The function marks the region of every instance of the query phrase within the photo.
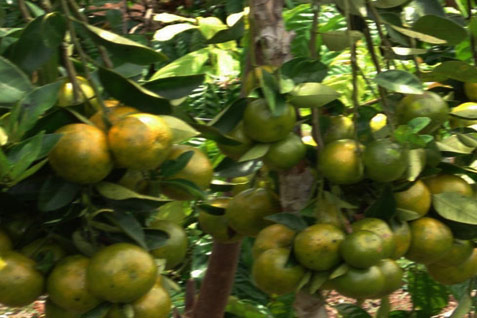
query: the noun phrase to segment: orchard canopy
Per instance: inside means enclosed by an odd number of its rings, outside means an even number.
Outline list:
[[[150,1],[0,0],[0,305],[17,308],[44,301],[46,318],[212,318],[433,317],[475,317],[477,302],[477,3],[473,0],[168,0]],[[396,297],[407,296],[404,307],[394,307]]]

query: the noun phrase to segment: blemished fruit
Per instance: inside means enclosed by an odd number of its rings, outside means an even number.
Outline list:
[[[271,144],[269,149],[267,153],[263,158],[264,163],[270,168],[276,170],[284,170],[289,169],[293,167],[299,163],[305,157],[306,151],[306,147],[299,136],[294,133],[290,133],[287,137],[272,144]]]
[[[421,217],[427,214],[431,206],[431,199],[432,201],[431,193],[425,184],[425,183],[418,179],[413,185],[404,191],[394,193],[394,197],[396,201],[396,208],[412,211],[416,213],[420,217]]]
[[[397,105],[396,110],[397,119],[399,124],[406,124],[411,120],[418,117],[429,117],[431,120],[430,124],[421,131],[427,133],[435,131],[438,128],[449,118],[449,107],[446,101],[436,93],[428,91],[419,95],[409,95],[403,98]]]
[[[290,255],[290,249],[282,248],[275,248],[264,251],[255,261],[252,268],[252,274],[254,281],[258,288],[268,294],[277,296],[292,292],[297,288],[305,273],[305,269],[299,265],[287,265],[288,259]]]
[[[165,243],[160,247],[156,249],[151,250],[151,253],[155,258],[164,259],[166,260],[166,269],[171,269],[182,263],[186,255],[188,246],[188,240],[187,235],[184,229],[179,225],[171,221],[163,220],[154,220],[149,226],[149,228],[154,229],[162,230],[166,232],[169,236]]]
[[[138,113],[139,111],[133,107],[125,106],[114,106],[112,107],[108,107],[106,117],[111,125],[113,125],[123,118],[131,114]],[[103,111],[99,110],[93,115],[89,119],[95,126],[102,130],[106,132],[108,129],[103,117]]]
[[[266,217],[281,211],[280,203],[277,195],[268,189],[262,188],[252,188],[243,191],[234,197],[229,203],[225,214],[231,228],[240,234],[254,237],[264,228],[273,222],[263,219]]]
[[[319,154],[318,169],[324,176],[326,178],[332,182],[338,184],[351,184],[356,183],[362,180],[364,176],[364,167],[360,152],[361,145],[357,144],[354,140],[346,139],[338,140],[330,143],[325,146]]]
[[[245,134],[243,126],[243,122],[240,122],[236,127],[226,134],[226,136],[241,143],[240,144],[234,145],[220,143],[216,144],[223,154],[235,160],[237,160],[251,148],[254,142]]]
[[[450,123],[450,127],[454,129],[457,128],[462,128],[472,126],[477,124],[477,120],[467,119],[462,118],[455,116],[450,116],[449,123]],[[477,109],[477,103],[473,102],[466,102],[452,108],[450,114],[454,114],[452,113],[458,114],[464,112],[475,112]]]
[[[383,242],[383,258],[390,258],[393,254],[396,247],[396,243],[393,232],[389,226],[386,222],[380,219],[376,218],[364,218],[352,224],[353,231],[364,230],[370,231],[380,236]]]
[[[0,269],[0,303],[5,306],[16,307],[26,306],[34,301],[42,294],[44,287],[44,277],[35,267],[37,263],[23,255],[13,251],[9,251],[2,254],[1,258],[4,263]]]
[[[451,285],[461,283],[465,281],[470,278],[474,277],[477,273],[477,249],[474,249],[470,257],[468,257],[465,261],[458,265],[444,266],[437,264],[439,263],[426,265],[429,274],[437,281],[443,284],[447,285]]]
[[[405,221],[397,221],[391,220],[390,227],[392,231],[395,242],[395,249],[391,256],[392,259],[397,259],[403,257],[406,253],[409,248],[411,241],[411,233],[409,224]]]
[[[448,192],[453,192],[461,194],[465,196],[471,197],[473,194],[472,186],[463,179],[458,176],[445,174],[442,174],[425,179],[425,183],[432,194],[438,194]]]
[[[199,215],[198,219],[200,227],[204,232],[212,236],[215,241],[223,243],[232,243],[240,240],[244,237],[237,233],[232,229],[228,226],[228,221],[225,215],[214,215],[209,213],[205,210],[199,208]],[[228,204],[232,198],[223,197],[225,198],[217,198],[213,200],[209,203],[210,206],[225,209],[228,205]]]
[[[385,282],[383,289],[379,293],[378,297],[382,298],[381,297],[389,294],[400,288],[402,284],[403,276],[404,272],[394,260],[390,259],[381,259],[377,265],[378,268],[384,276]]]
[[[93,126],[84,124],[68,124],[55,132],[62,135],[59,140],[50,152],[48,156],[49,163],[57,175],[70,182],[81,184],[89,184],[96,183],[104,179],[111,171],[113,167],[113,161],[109,150],[107,138],[103,131]]]
[[[386,139],[382,139],[373,142],[366,146],[364,153],[363,160],[365,168],[365,172],[366,176],[375,181],[382,182],[390,182],[398,179],[402,177],[407,168],[406,154],[403,148],[398,144]]]
[[[367,268],[377,264],[383,257],[383,242],[380,236],[372,232],[365,230],[359,230],[346,236],[346,237],[339,247],[340,254],[344,261],[349,265],[356,268]]]
[[[48,298],[45,303],[45,318],[81,318],[82,314],[69,311],[65,310],[62,308],[56,305],[52,302],[50,298]]]
[[[191,146],[183,145],[174,145],[171,150],[167,160],[174,160],[186,152],[193,152],[192,156],[185,167],[177,173],[168,177],[166,181],[176,179],[183,179],[193,183],[198,186],[202,191],[209,187],[213,177],[213,166],[206,154],[200,150]],[[173,200],[193,200],[195,197],[186,191],[175,185],[164,183],[161,186],[161,192]]]
[[[336,116],[329,116],[329,123],[328,127],[325,132],[323,137],[325,143],[329,143],[336,140],[345,139],[352,139],[354,135],[354,125],[352,119],[348,117],[341,115]]]
[[[274,224],[269,226],[268,226],[259,232],[254,242],[252,250],[252,254],[255,260],[265,251],[269,249],[276,248],[291,248],[292,246],[294,237],[296,233],[292,230],[286,226],[281,224]]]
[[[145,113],[131,114],[117,121],[110,129],[108,133],[108,141],[116,166],[120,168],[141,169],[154,169],[160,166],[166,159],[172,147],[172,132],[165,120],[158,116]]]
[[[269,143],[278,141],[286,137],[292,130],[296,122],[296,117],[295,108],[288,104],[282,114],[274,115],[270,110],[265,99],[257,99],[257,100],[250,102],[247,106],[243,116],[244,131],[248,137],[258,142]]]
[[[81,255],[74,255],[65,258],[55,266],[48,278],[46,286],[51,301],[65,310],[71,311],[79,313],[84,313],[94,308],[102,302],[102,300],[92,295],[88,290],[86,283],[86,274],[89,263],[89,259]]]
[[[473,82],[466,82],[464,85],[464,90],[467,97],[470,101],[477,102],[477,83]]]
[[[7,251],[11,250],[13,245],[11,240],[7,234],[4,230],[0,230],[0,254],[1,254]]]
[[[47,258],[55,263],[61,259],[66,256],[65,250],[57,243],[51,240],[44,238],[36,240],[25,246],[20,250],[21,254],[22,254],[36,261],[40,261]]]
[[[60,89],[58,96],[58,100],[57,105],[63,107],[70,106],[83,103],[88,100],[90,100],[90,102],[94,102],[95,93],[88,80],[80,76],[76,77],[77,82],[80,87],[81,91],[77,93],[79,93],[78,98],[75,104],[75,101],[73,89],[73,84],[66,80]]]
[[[457,266],[461,264],[471,256],[473,252],[474,248],[474,243],[468,240],[460,240],[456,239],[453,243],[452,248],[440,258],[432,264],[443,266]]]
[[[426,264],[430,264],[440,259],[444,255],[451,250],[453,243],[453,238],[451,230],[443,223],[435,219],[428,217],[423,217],[410,223],[411,235],[412,238],[410,246],[405,256],[407,258],[418,263]]]
[[[365,269],[348,268],[350,269],[343,275],[332,280],[332,283],[335,289],[341,294],[347,297],[362,299],[379,297],[385,286],[385,276],[377,266],[372,266]]]
[[[154,259],[148,252],[137,246],[127,243],[116,243],[102,249],[92,256],[87,271],[87,285],[90,292],[97,297],[113,303],[126,303],[134,301],[146,294],[152,288],[155,283],[157,275],[157,268]]]
[[[345,234],[342,230],[335,226],[330,224],[315,224],[298,233],[294,241],[294,252],[298,261],[305,267],[312,270],[319,271],[329,270],[340,263],[341,259],[339,248],[345,238]]]

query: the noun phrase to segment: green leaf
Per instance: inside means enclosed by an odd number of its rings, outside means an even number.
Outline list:
[[[330,87],[323,84],[317,83],[303,83],[298,85],[290,94],[289,102],[300,108],[305,108],[320,107],[325,105],[338,98],[340,95],[337,91]]]
[[[475,212],[477,208],[477,200],[473,198],[461,195],[461,194],[453,192],[445,192],[447,193],[433,194],[433,206],[439,215],[446,219],[457,222],[473,225],[477,225],[477,215]]]
[[[155,201],[165,201],[155,197],[139,194],[127,188],[117,184],[103,181],[95,185],[96,190],[104,197],[113,200],[120,200],[137,199]]]
[[[224,178],[231,178],[247,176],[252,174],[259,170],[262,166],[262,160],[254,160],[243,162],[237,162],[234,160],[226,157],[221,162],[215,169],[215,173],[217,177]]]
[[[0,104],[11,104],[15,103],[21,99],[25,94],[33,89],[33,87],[30,81],[26,75],[16,66],[6,59],[0,56],[0,90],[3,92],[0,95]]]
[[[339,304],[335,306],[335,307],[340,315],[344,318],[371,318],[371,314],[370,316],[365,310],[358,306],[354,304]]]
[[[206,43],[209,44],[213,44],[222,43],[226,42],[240,39],[244,35],[245,27],[244,22],[242,17],[234,24],[229,28],[227,29],[221,30],[219,31],[210,38]]]
[[[423,42],[426,42],[431,44],[435,44],[442,45],[447,43],[446,41],[436,37],[426,34],[409,29],[393,25],[390,25],[392,28],[400,33]]]
[[[299,84],[309,82],[320,82],[327,76],[328,72],[328,67],[323,63],[319,61],[304,57],[299,57],[291,60],[285,63],[281,67],[281,72],[282,76],[291,79],[295,84]]]
[[[260,83],[260,87],[267,102],[267,104],[271,112],[275,115],[281,114],[281,111],[285,109],[285,105],[284,100],[280,99],[279,92],[280,91],[278,82],[276,77],[271,73],[263,69],[259,69],[262,75],[258,77]]]
[[[418,19],[413,26],[413,30],[429,35],[433,36],[446,41],[448,45],[456,45],[463,41],[467,38],[467,31],[457,23],[447,18],[433,15],[427,15]]]
[[[106,303],[106,302],[99,305],[93,309],[81,315],[81,318],[105,318],[110,309],[112,305],[111,303]]]
[[[187,151],[183,153],[176,159],[172,160],[167,160],[162,164],[160,168],[160,172],[161,176],[166,178],[174,175],[183,170],[187,165],[191,159],[194,154],[194,151]]]
[[[331,51],[342,51],[349,48],[350,44],[356,42],[362,38],[363,34],[359,31],[350,31],[348,35],[348,31],[331,31],[322,33],[321,34],[322,39],[327,48]],[[349,37],[352,37],[350,42]]]
[[[189,23],[180,23],[176,24],[170,25],[164,27],[160,29],[154,33],[153,39],[160,42],[167,41],[168,41],[172,39],[177,35],[183,32],[193,29],[197,29],[198,27]]]
[[[414,306],[422,311],[423,315],[422,317],[430,317],[439,313],[442,309],[446,307],[448,303],[448,291],[446,287],[434,281],[427,272],[416,269],[408,272],[408,289]]]
[[[349,265],[345,264],[347,263],[342,263],[342,264],[332,271],[332,272],[329,277],[330,280],[337,278],[345,274],[349,271]]]
[[[477,104],[471,104],[467,107],[456,107],[451,109],[450,115],[459,118],[468,119],[472,120],[473,119],[477,119]]]
[[[305,221],[300,215],[291,213],[289,212],[281,212],[283,213],[278,213],[270,215],[264,218],[264,219],[275,222],[276,223],[284,225],[293,230],[297,232],[299,232],[303,230],[308,227],[307,223]]]
[[[355,0],[351,1],[347,0],[336,0],[332,1],[335,2],[342,10],[346,10],[347,5],[346,4],[347,1],[349,4],[350,13],[354,15],[363,16],[363,17],[367,15],[366,5],[365,4],[365,0]]]
[[[396,214],[399,220],[404,221],[410,221],[415,220],[421,217],[421,215],[415,211],[399,208],[396,210]]]
[[[387,8],[391,8],[399,6],[409,1],[407,0],[377,0],[372,3],[375,7],[384,9]]]
[[[160,13],[155,15],[154,17],[154,21],[162,22],[163,23],[168,24],[166,23],[183,22],[187,22],[194,23],[197,21],[194,19],[185,17],[177,15],[164,12],[165,13]]]
[[[180,189],[186,192],[192,196],[197,199],[204,199],[205,197],[205,193],[194,183],[188,180],[177,178],[179,179],[173,179],[161,181],[161,185],[168,186],[172,186]]]
[[[188,139],[196,136],[200,134],[197,130],[184,121],[172,116],[162,115],[161,118],[163,118],[171,129],[173,134],[173,138],[172,143],[176,144],[184,141]]]
[[[409,121],[407,124],[411,129],[413,133],[418,133],[425,128],[431,123],[431,119],[428,117],[416,117]]]
[[[182,224],[185,218],[192,213],[192,209],[190,203],[186,201],[173,201],[165,204],[161,206],[155,211],[154,215],[154,219],[167,220],[171,221],[178,224]]]
[[[390,70],[378,74],[375,78],[375,82],[382,87],[387,89],[390,91],[406,94],[422,94],[423,92],[422,84],[418,78],[414,75],[408,72],[399,70]]]
[[[396,203],[393,192],[391,184],[386,184],[377,200],[369,206],[369,207],[364,213],[366,217],[372,217],[387,220],[391,219],[395,215],[396,209]]]
[[[461,142],[465,145],[472,148],[477,148],[477,133],[470,133],[468,134],[457,134],[457,136],[460,142]]]
[[[200,74],[204,73],[203,68],[205,64],[209,59],[210,53],[210,48],[205,48],[189,53],[172,62],[160,69],[151,77],[150,81],[156,80],[160,78],[169,78],[179,76],[187,76]]]
[[[268,151],[270,147],[270,144],[256,144],[243,155],[240,157],[239,162],[243,162],[256,159],[262,158]]]
[[[42,148],[42,142],[44,133],[40,133],[32,138],[26,143],[19,148],[17,152],[13,153],[8,153],[8,159],[13,163],[13,167],[9,174],[10,178],[14,180],[22,178],[22,176],[27,170],[34,161],[37,160]]]
[[[217,115],[209,124],[210,125],[225,134],[229,132],[236,127],[241,120],[244,112],[247,106],[247,99],[243,98],[234,101]]]
[[[148,65],[157,62],[168,60],[165,55],[150,48],[127,38],[106,30],[84,23],[79,22],[88,31],[94,41],[99,44],[102,45],[116,57],[126,62],[142,65]]]
[[[226,136],[220,131],[217,128],[205,125],[199,124],[192,124],[192,125],[196,130],[200,132],[202,137],[215,141],[218,143],[228,145],[237,145],[241,143],[237,141]]]
[[[469,154],[473,152],[475,148],[476,147],[469,147],[461,142],[456,134],[447,138],[441,141],[437,141],[436,143],[438,147],[441,152],[446,152],[458,154]]]
[[[323,285],[326,281],[328,281],[330,274],[328,271],[322,271],[318,272],[313,272],[312,278],[311,278],[309,286],[310,286],[309,291],[310,294],[315,294]]]
[[[144,230],[145,236],[145,240],[147,247],[149,251],[156,249],[163,246],[167,241],[170,237],[168,233],[164,231],[157,229],[146,229]]]
[[[64,39],[66,32],[66,21],[63,15],[57,12],[53,12],[45,15],[42,22],[41,27],[41,31],[43,35],[43,39],[46,46],[52,48],[58,48],[62,43]]]
[[[158,95],[168,99],[178,99],[189,95],[198,87],[204,82],[205,76],[206,75],[200,74],[199,75],[181,76],[172,77],[168,78],[162,78],[152,81],[146,82],[143,87],[157,94]]]
[[[406,173],[406,179],[412,182],[416,180],[424,169],[426,165],[426,150],[422,149],[412,149],[407,152],[407,159],[408,165]]]
[[[127,79],[115,72],[102,67],[99,67],[99,77],[106,91],[113,97],[129,106],[135,107],[141,111],[156,114],[169,114],[172,110],[170,103],[165,99],[158,95],[146,89],[134,82]]]
[[[198,17],[197,19],[200,32],[204,35],[204,37],[208,40],[212,39],[218,32],[227,28],[226,26],[219,18],[215,17]]]
[[[425,54],[429,51],[425,49],[410,48],[402,47],[393,47],[391,48],[394,54],[401,56],[420,55]]]
[[[116,211],[113,213],[108,213],[106,216],[111,222],[121,228],[123,232],[141,246],[142,248],[147,249],[148,247],[145,240],[145,234],[141,225],[137,219],[130,213]]]
[[[37,204],[38,204],[38,209],[45,212],[57,210],[70,204],[77,196],[81,188],[80,186],[76,184],[70,183],[58,177],[50,176],[41,187]]]
[[[434,69],[431,74],[434,74],[438,76],[444,77],[444,79],[449,78],[460,81],[465,82],[477,82],[477,68],[474,66],[462,61],[445,61]]]

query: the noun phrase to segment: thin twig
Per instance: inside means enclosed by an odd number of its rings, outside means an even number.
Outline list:
[[[415,54],[413,54],[413,60],[416,70],[416,74],[420,79],[421,75],[421,72],[419,63],[418,59],[418,56]],[[412,49],[415,49],[416,47],[416,42],[414,38],[410,38],[410,44]]]
[[[22,16],[25,21],[28,22],[32,20],[34,20],[33,19],[28,9],[24,0],[18,0],[18,6]]]
[[[370,2],[369,0],[366,0],[366,3],[367,7],[372,13],[375,19],[376,28],[378,32],[378,34],[381,40],[382,44],[384,44],[384,57],[388,63],[388,69],[389,67],[389,62],[390,62],[394,63],[393,59],[388,59],[388,55],[392,50],[392,45],[384,34],[382,27],[382,23],[381,18],[378,11],[376,9]]]
[[[62,47],[62,52],[64,63],[69,81],[72,85],[74,101],[74,104],[78,104],[82,95],[84,95],[80,86],[78,83],[76,75],[76,71],[72,62],[69,57],[67,45],[64,41]]]
[[[476,39],[475,34],[474,36],[473,32],[470,32],[470,37],[471,49],[473,56],[474,61],[474,65],[476,65],[477,67],[477,56]],[[468,18],[470,22],[472,18],[472,0],[467,0],[468,14]]]

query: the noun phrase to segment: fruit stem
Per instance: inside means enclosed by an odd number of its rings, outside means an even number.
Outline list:
[[[199,296],[193,312],[193,318],[223,318],[224,314],[232,288],[240,252],[241,242],[226,244],[214,242],[206,273],[200,289]]]

